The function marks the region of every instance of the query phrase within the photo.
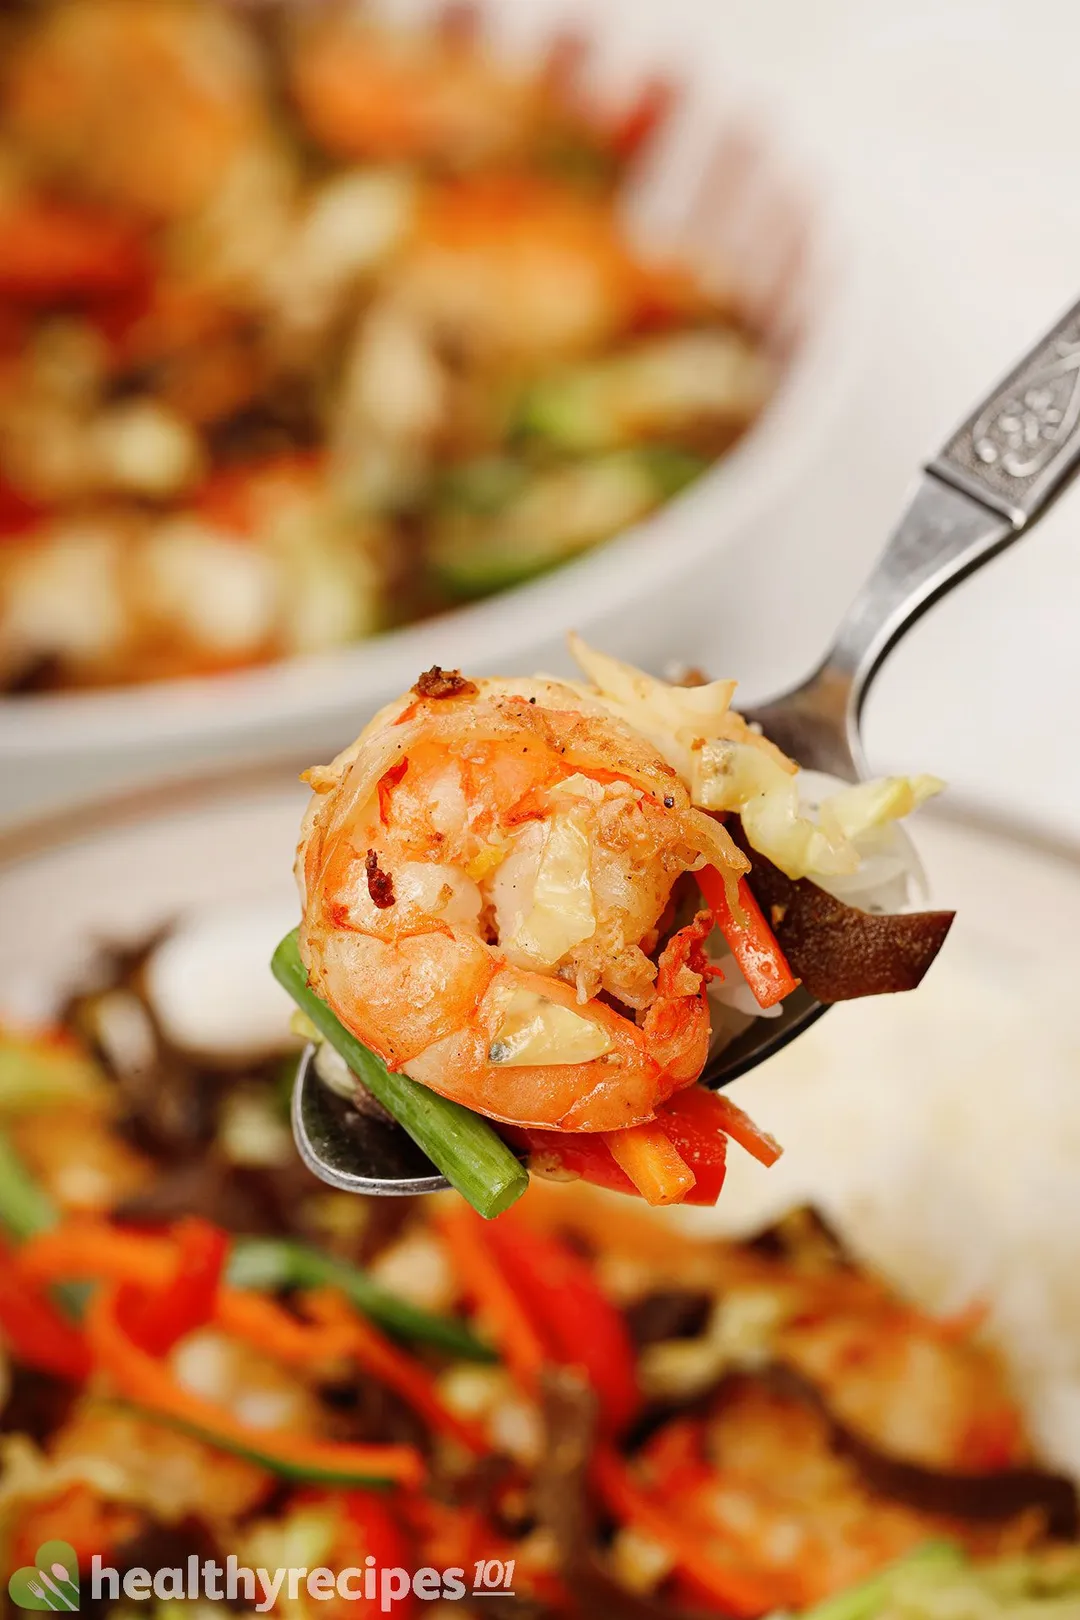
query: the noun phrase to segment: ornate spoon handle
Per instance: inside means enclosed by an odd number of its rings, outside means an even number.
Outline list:
[[[1005,515],[1017,529],[1036,517],[1062,491],[1080,463],[1080,302],[1072,307],[950,438],[940,455],[929,464],[928,470]]]
[[[859,730],[859,714],[873,677],[896,640],[945,592],[1029,530],[1080,469],[1080,303],[1074,305],[970,414],[923,473],[874,568],[843,619],[823,663],[801,687],[755,712],[767,731],[783,744],[794,718],[803,753],[793,746],[794,756],[853,779],[863,767]]]

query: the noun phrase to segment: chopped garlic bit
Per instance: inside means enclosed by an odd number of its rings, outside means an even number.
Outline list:
[[[289,1164],[294,1152],[291,1134],[285,1123],[274,1111],[264,1089],[235,1088],[224,1098],[219,1128],[219,1143],[230,1164],[258,1167],[271,1167]]]
[[[410,1303],[434,1311],[445,1311],[451,1309],[456,1297],[456,1281],[444,1245],[431,1231],[416,1230],[407,1233],[379,1255],[370,1268],[373,1279],[386,1289],[399,1295]]]
[[[152,498],[172,497],[194,484],[204,471],[204,456],[197,437],[185,419],[155,400],[144,399],[118,405],[100,415],[91,429],[91,452],[101,479],[108,485]]]
[[[466,874],[474,883],[480,883],[503,862],[509,852],[509,845],[505,842],[496,842],[492,841],[484,844],[465,868]]]
[[[272,559],[259,547],[241,542],[195,518],[179,515],[160,524],[147,536],[140,557],[140,581],[147,608],[174,629],[190,635],[207,648],[223,656],[247,656],[264,643],[275,629],[278,610],[278,583]]]
[[[596,1255],[594,1266],[597,1281],[602,1291],[617,1304],[626,1305],[644,1297],[654,1285],[656,1277],[655,1261],[649,1258],[613,1251]]]
[[[761,1367],[768,1361],[776,1332],[786,1318],[787,1302],[775,1289],[745,1287],[727,1291],[713,1309],[704,1334],[697,1338],[664,1341],[645,1347],[638,1371],[643,1392],[654,1399],[691,1398],[705,1391],[726,1371],[733,1368],[746,1371]]]
[[[537,1406],[520,1397],[515,1397],[498,1404],[491,1416],[489,1431],[493,1446],[525,1466],[535,1466],[541,1458],[544,1443],[543,1426]]]
[[[589,801],[593,803],[601,803],[606,795],[602,784],[581,773],[575,773],[552,786],[551,793]],[[641,794],[638,790],[633,796],[640,798]]]
[[[716,1380],[724,1369],[727,1359],[725,1352],[707,1336],[702,1338],[667,1340],[647,1346],[643,1351],[639,1365],[639,1380],[642,1391],[649,1398],[658,1400],[691,1398],[706,1391]]]
[[[302,1384],[275,1363],[213,1329],[202,1329],[185,1336],[172,1351],[168,1362],[174,1380],[189,1393],[225,1406],[239,1419],[254,1428],[300,1428],[311,1421],[309,1398]]]
[[[531,1065],[584,1063],[604,1055],[612,1049],[613,1043],[607,1031],[597,1022],[549,1000],[533,990],[517,989],[510,998],[504,1018],[489,1052],[489,1061],[500,1066],[513,1067]]]
[[[347,1101],[356,1101],[360,1083],[342,1056],[315,1030],[314,1037],[316,1044],[314,1066],[319,1078],[328,1089]]]
[[[554,1573],[559,1569],[560,1561],[559,1549],[556,1537],[550,1529],[541,1526],[534,1529],[519,1542],[517,1548],[517,1556],[520,1563],[532,1573],[543,1572]]]
[[[438,1379],[439,1394],[448,1408],[461,1418],[479,1421],[487,1419],[498,1404],[512,1392],[512,1384],[504,1368],[462,1363],[446,1370]]]
[[[321,1035],[317,1028],[304,1012],[297,1008],[291,1013],[289,1024],[290,1032],[304,1042],[315,1043],[321,1040]]]
[[[674,1567],[673,1555],[662,1545],[634,1527],[623,1527],[617,1532],[611,1545],[609,1556],[612,1573],[619,1582],[633,1592],[643,1594],[654,1590],[671,1572]]]

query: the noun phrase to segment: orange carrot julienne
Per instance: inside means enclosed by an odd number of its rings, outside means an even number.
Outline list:
[[[744,917],[739,919],[732,909],[723,875],[715,867],[705,867],[696,874],[696,881],[719,929],[723,935],[758,1003],[764,1010],[776,1005],[797,988],[800,981],[795,978],[774,934],[744,877],[738,881],[738,896]]]
[[[535,1389],[546,1358],[544,1345],[536,1329],[486,1242],[482,1219],[466,1209],[443,1213],[438,1225],[448,1246],[460,1281],[482,1310],[495,1343],[518,1383],[528,1389]]]
[[[109,1376],[117,1394],[156,1415],[201,1432],[212,1446],[216,1436],[224,1447],[261,1453],[270,1463],[340,1476],[363,1476],[411,1485],[419,1484],[424,1472],[423,1460],[414,1447],[399,1445],[356,1445],[314,1440],[303,1434],[283,1430],[257,1429],[238,1421],[225,1407],[187,1392],[173,1377],[167,1364],[140,1348],[126,1333],[123,1324],[126,1285],[114,1283],[98,1291],[89,1304],[86,1322],[87,1340],[96,1365]]]
[[[682,1572],[720,1605],[724,1613],[749,1620],[774,1608],[774,1594],[768,1585],[752,1572],[719,1561],[699,1528],[687,1526],[634,1480],[622,1458],[609,1446],[601,1444],[592,1459],[592,1477],[609,1511],[621,1522],[638,1529],[665,1548]]]
[[[127,1231],[101,1221],[71,1222],[29,1238],[17,1252],[15,1261],[23,1275],[38,1281],[102,1280],[153,1292],[168,1286],[174,1274],[176,1248],[171,1239]],[[275,1301],[253,1291],[223,1287],[218,1288],[212,1320],[226,1333],[248,1343],[290,1366],[304,1366],[346,1354],[350,1337],[341,1330],[300,1322]]]
[[[32,1236],[18,1249],[14,1261],[23,1275],[42,1281],[107,1279],[152,1288],[166,1286],[172,1277],[176,1250],[170,1239],[123,1230],[101,1220],[87,1219],[70,1221]]]
[[[650,1205],[656,1206],[674,1204],[685,1198],[696,1182],[696,1176],[667,1134],[657,1124],[644,1124],[624,1130],[605,1133],[604,1139],[615,1161]]]
[[[766,1168],[777,1162],[783,1151],[781,1145],[769,1134],[756,1125],[749,1115],[721,1093],[711,1093],[712,1106],[717,1122],[717,1128],[722,1131]]]
[[[332,1360],[348,1355],[352,1344],[352,1332],[343,1326],[299,1321],[274,1301],[253,1291],[222,1289],[214,1319],[223,1332],[246,1342],[270,1357],[290,1366],[305,1367],[324,1360]]]
[[[395,1345],[372,1325],[363,1319],[332,1289],[319,1289],[304,1295],[301,1303],[311,1316],[324,1325],[339,1330],[351,1354],[365,1370],[399,1395],[436,1431],[457,1442],[476,1456],[485,1455],[491,1449],[482,1431],[450,1410],[440,1396],[431,1376],[423,1365]]]

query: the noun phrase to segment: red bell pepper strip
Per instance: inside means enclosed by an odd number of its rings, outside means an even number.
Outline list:
[[[36,1369],[73,1382],[81,1382],[91,1373],[92,1361],[84,1335],[67,1321],[46,1296],[18,1273],[8,1249],[0,1247],[0,1335],[18,1361]]]
[[[411,1569],[415,1560],[404,1530],[391,1508],[382,1498],[372,1492],[350,1491],[344,1496],[344,1516],[349,1539],[344,1550],[353,1549],[360,1556],[350,1557],[348,1562],[361,1566],[365,1557],[374,1556],[376,1572],[388,1569]],[[404,1619],[415,1612],[417,1600],[411,1591],[395,1602],[394,1612]],[[365,1598],[360,1601],[357,1613],[372,1617],[384,1611],[380,1601]]]
[[[601,1290],[590,1266],[556,1234],[533,1227],[525,1220],[507,1213],[484,1229],[503,1269],[535,1314],[555,1363],[582,1368],[599,1401],[602,1432],[613,1436],[622,1432],[637,1413],[640,1403],[634,1348],[623,1315]]]
[[[47,513],[43,506],[27,497],[0,475],[0,540],[17,538],[27,535],[44,524]]]
[[[228,1255],[230,1239],[227,1233],[204,1219],[189,1217],[179,1222],[172,1232],[178,1251],[174,1275],[165,1287],[140,1296],[125,1325],[132,1338],[152,1355],[165,1356],[179,1340],[208,1322],[214,1317],[221,1280]]]
[[[588,1266],[559,1238],[506,1214],[487,1224],[467,1210],[458,1210],[443,1216],[442,1224],[463,1286],[473,1295],[487,1319],[494,1339],[520,1386],[534,1395],[544,1363],[580,1367],[599,1398],[603,1431],[615,1435],[625,1427],[639,1407],[634,1351],[622,1316],[600,1290]]]
[[[712,1207],[717,1201],[725,1180],[728,1125],[732,1107],[716,1094],[693,1085],[677,1093],[658,1110],[654,1124],[665,1133],[695,1177],[695,1183],[683,1200],[686,1204]],[[598,1186],[633,1196],[639,1191],[612,1157],[605,1138],[591,1133],[553,1131],[501,1125],[502,1134],[529,1153],[534,1169],[560,1168]],[[746,1129],[739,1125],[740,1137],[757,1130],[745,1116],[735,1110]]]
[[[739,880],[739,901],[746,921],[736,919],[729,902],[724,878],[715,867],[705,867],[695,875],[698,886],[759,1005],[764,1009],[776,1005],[797,988],[800,981],[793,976],[785,957],[745,878]]]
[[[52,201],[29,199],[17,202],[0,214],[0,296],[35,305],[45,305],[72,298],[84,301],[100,300],[131,289],[147,277],[147,259],[140,239],[126,227],[99,214]]]
[[[372,1491],[353,1489],[331,1493],[316,1486],[299,1490],[290,1500],[288,1512],[309,1507],[329,1510],[335,1517],[336,1528],[327,1564],[336,1569],[352,1571],[347,1593],[342,1592],[342,1601],[335,1601],[332,1593],[325,1609],[331,1617],[346,1613],[360,1620],[372,1620],[386,1609],[380,1609],[380,1572],[385,1569],[413,1569],[415,1549],[398,1514],[398,1502],[391,1504],[384,1496]],[[393,1614],[401,1620],[414,1613],[414,1597],[411,1590],[393,1603]],[[375,1561],[371,1569],[364,1564],[368,1556]],[[364,1591],[367,1582],[372,1586],[371,1597]]]
[[[620,1523],[631,1526],[663,1546],[700,1593],[718,1604],[725,1615],[750,1620],[775,1608],[775,1591],[753,1571],[722,1559],[699,1523],[684,1523],[677,1508],[640,1486],[622,1457],[612,1447],[601,1444],[593,1455],[592,1474],[598,1492],[610,1512]]]
[[[105,1280],[134,1286],[137,1291],[159,1294],[175,1275],[176,1252],[172,1239],[121,1229],[98,1219],[72,1221],[33,1236],[17,1250],[16,1264],[22,1275],[40,1283],[74,1279]],[[305,1367],[350,1353],[350,1330],[300,1321],[274,1300],[250,1290],[222,1287],[217,1290],[213,1320],[222,1330],[290,1366]]]
[[[497,1348],[519,1385],[528,1390],[535,1390],[547,1357],[543,1336],[494,1253],[482,1220],[476,1218],[465,1208],[446,1210],[438,1220],[438,1226],[448,1247],[462,1290],[480,1309]]]

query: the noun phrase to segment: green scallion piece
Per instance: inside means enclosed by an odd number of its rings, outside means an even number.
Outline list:
[[[59,1214],[51,1198],[33,1177],[8,1137],[0,1130],[0,1226],[8,1236],[20,1243],[39,1232],[50,1229],[59,1222]]]
[[[873,1620],[887,1602],[895,1582],[912,1573],[926,1571],[948,1573],[962,1568],[966,1562],[964,1552],[953,1543],[938,1540],[924,1543],[868,1580],[826,1599],[800,1615],[800,1620]]]
[[[390,1072],[382,1061],[340,1023],[329,1007],[310,989],[295,930],[279,944],[272,959],[272,971],[291,997],[364,1085],[389,1112],[454,1187],[484,1218],[493,1218],[508,1209],[526,1190],[529,1173],[485,1119],[404,1075]]]
[[[234,1287],[272,1291],[284,1288],[313,1288],[329,1286],[345,1296],[363,1314],[399,1339],[428,1344],[458,1357],[476,1361],[496,1360],[494,1350],[471,1332],[461,1319],[432,1313],[381,1288],[359,1267],[323,1254],[296,1240],[267,1238],[239,1238],[234,1241],[227,1268],[227,1280]]]

